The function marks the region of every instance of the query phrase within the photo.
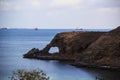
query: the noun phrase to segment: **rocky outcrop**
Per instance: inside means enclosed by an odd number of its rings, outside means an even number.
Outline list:
[[[48,45],[42,50],[36,49],[34,48],[26,54],[25,53],[24,58],[33,58],[41,59],[60,60],[69,61],[73,62],[71,63],[72,65],[81,66],[91,67],[104,68],[116,69],[120,69],[120,27],[117,28],[109,32],[70,32],[58,33]],[[60,51],[52,54],[50,54],[49,51],[51,47],[58,47],[59,50]]]
[[[66,32],[62,33],[58,33],[50,43],[51,44],[49,44],[42,50],[36,49],[34,48],[28,52],[28,53],[23,56],[26,58],[35,58],[46,59],[50,59],[65,60],[77,60],[74,58],[76,58],[75,56],[80,53],[84,51],[89,45],[97,39],[104,33],[102,32]],[[49,51],[51,47],[58,47],[59,51],[59,52],[52,54],[49,53]]]

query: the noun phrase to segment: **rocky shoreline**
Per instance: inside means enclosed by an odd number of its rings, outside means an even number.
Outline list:
[[[43,50],[41,50],[34,48],[27,53],[22,56],[25,58],[30,58],[46,60],[54,60],[65,61],[69,61],[69,64],[80,67],[90,67],[94,68],[109,69],[113,69],[120,70],[120,26],[115,29],[108,32],[65,32],[56,34],[56,35],[51,42],[47,45],[46,46]],[[52,53],[54,54],[49,53],[49,50],[53,47],[58,47],[59,51],[59,52]]]

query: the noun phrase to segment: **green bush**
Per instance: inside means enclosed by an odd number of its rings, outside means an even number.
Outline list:
[[[49,80],[49,76],[48,78],[45,73],[43,71],[38,69],[39,70],[30,70],[30,71],[22,69],[23,70],[18,70],[13,72],[12,76],[9,78],[12,80]]]

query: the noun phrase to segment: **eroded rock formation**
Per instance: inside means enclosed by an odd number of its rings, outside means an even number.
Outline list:
[[[35,58],[42,59],[59,60],[67,60],[72,61],[73,66],[74,65],[81,66],[95,67],[104,68],[109,68],[120,69],[120,27],[117,28],[109,32],[70,32],[58,33],[48,45],[42,50],[36,49],[34,48],[26,54],[23,56],[26,58]],[[59,50],[60,51],[53,54],[50,54],[49,51],[51,47],[58,47]]]

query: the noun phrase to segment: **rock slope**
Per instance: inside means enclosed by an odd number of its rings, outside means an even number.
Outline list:
[[[72,66],[73,65],[80,66],[92,67],[101,68],[116,69],[120,69],[120,27],[117,28],[111,31],[107,32],[70,32],[58,33],[48,45],[42,50],[41,50],[34,48],[28,52],[28,53],[24,55],[24,58],[35,58],[49,60],[47,59],[54,60],[58,60],[71,61]],[[51,47],[57,47],[59,48],[59,52],[53,53],[55,54],[50,54],[49,51]]]

